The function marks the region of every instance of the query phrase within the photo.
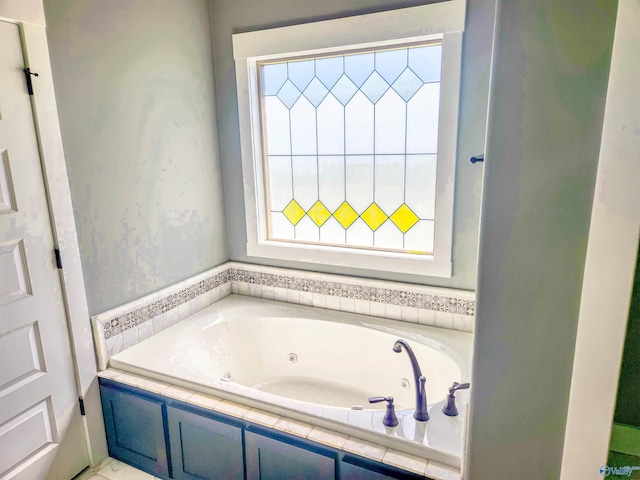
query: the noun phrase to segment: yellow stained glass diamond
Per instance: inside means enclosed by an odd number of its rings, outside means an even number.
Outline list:
[[[297,225],[298,222],[304,217],[305,213],[302,207],[293,199],[284,209],[282,212],[293,225]]]
[[[418,222],[419,218],[406,204],[404,204],[394,212],[390,217],[391,220],[404,234]]]
[[[314,222],[319,228],[329,219],[331,215],[330,211],[326,208],[322,202],[318,201],[311,207],[307,214]]]
[[[364,221],[372,230],[376,230],[386,221],[388,217],[376,203],[372,203],[362,214],[361,217]]]
[[[337,221],[346,229],[358,218],[358,214],[355,211],[347,202],[343,202],[333,214]]]

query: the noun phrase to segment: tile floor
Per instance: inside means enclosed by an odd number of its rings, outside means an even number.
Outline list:
[[[108,458],[99,465],[93,468],[89,468],[82,472],[72,480],[153,480],[158,478],[114,459]]]

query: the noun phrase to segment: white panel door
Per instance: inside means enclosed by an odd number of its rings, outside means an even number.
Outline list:
[[[38,480],[42,479],[67,480],[89,463],[79,410],[75,376],[59,276],[55,263],[53,237],[30,101],[23,71],[24,65],[19,26],[0,20],[0,480]]]

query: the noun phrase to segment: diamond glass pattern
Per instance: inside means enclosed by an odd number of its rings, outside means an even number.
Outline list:
[[[362,92],[367,96],[371,102],[375,104],[389,88],[389,84],[376,72],[373,72],[372,74],[361,87]]]
[[[405,233],[418,222],[419,218],[405,203],[397,210],[392,214],[390,218],[393,223],[404,233]]]
[[[329,91],[318,78],[314,78],[302,94],[317,108],[324,99]]]
[[[358,88],[346,75],[342,75],[341,77],[335,85],[331,90],[331,92],[344,106],[348,103],[358,90]]]
[[[348,229],[358,217],[358,215],[352,207],[345,201],[334,213],[333,215],[336,219],[343,227],[343,228]]]
[[[259,72],[263,98],[262,119],[265,136],[265,161],[270,173],[265,189],[271,201],[271,226],[281,225],[272,236],[280,241],[297,240],[320,244],[342,244],[348,247],[361,247],[417,253],[433,253],[433,207],[435,201],[436,141],[437,136],[439,111],[439,88],[442,48],[440,43],[298,60],[284,61],[260,65]],[[353,176],[355,166],[364,161],[372,168],[370,174]],[[298,171],[303,162],[307,172],[318,172],[304,181]],[[277,176],[271,162],[278,161]],[[425,252],[414,249],[423,244]]]
[[[304,209],[293,199],[285,208],[282,212],[293,225],[297,225],[302,218],[304,217],[305,213]]]
[[[388,217],[377,204],[373,203],[363,213],[361,217],[364,221],[372,230],[376,230],[386,221]]]
[[[407,103],[412,96],[416,93],[423,84],[423,82],[417,77],[414,72],[407,67],[392,85],[393,88]]]
[[[319,228],[331,217],[331,212],[318,200],[311,208],[307,213],[307,214]]]
[[[278,90],[277,96],[284,104],[287,108],[291,109],[299,97],[300,97],[301,93],[294,85],[290,80],[287,80],[279,91]]]

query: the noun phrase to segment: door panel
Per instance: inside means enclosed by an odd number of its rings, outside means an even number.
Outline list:
[[[54,244],[30,98],[27,92],[23,71],[24,65],[19,26],[0,20],[0,480],[41,479],[68,480],[74,471],[89,464],[81,418],[78,412],[77,390],[60,281],[53,254]],[[62,442],[76,453],[73,461],[61,466],[64,472],[49,470]]]

